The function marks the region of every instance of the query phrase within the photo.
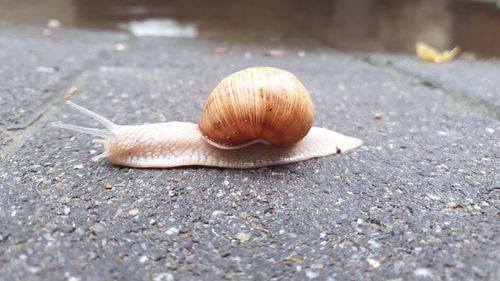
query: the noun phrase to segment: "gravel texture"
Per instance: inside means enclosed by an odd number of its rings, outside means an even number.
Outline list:
[[[31,29],[2,26],[0,30],[1,58],[7,58],[8,64],[0,67],[1,132],[6,131],[15,144],[3,147],[0,169],[0,280],[373,280],[497,280],[500,276],[500,212],[500,123],[494,116],[448,94],[447,89],[426,83],[420,76],[329,49],[308,47],[298,56],[299,48],[284,48],[280,43],[244,45],[192,39],[137,39],[118,34],[61,30],[57,42],[48,43]],[[57,120],[73,124],[96,125],[61,103],[64,90],[73,84],[80,88],[72,100],[124,125],[171,120],[196,122],[209,93],[222,77],[242,68],[253,65],[268,65],[284,68],[296,74],[310,91],[316,106],[316,124],[363,139],[366,144],[351,153],[283,166],[250,170],[230,170],[196,167],[177,169],[134,169],[112,166],[106,160],[90,161],[102,148],[87,136],[50,128],[47,124]],[[454,91],[478,97],[490,104],[481,92],[481,85],[494,85],[494,77],[480,85],[474,74],[484,72],[500,63],[459,60],[444,66],[432,66],[432,78],[451,86],[456,79],[469,80],[468,86],[454,85]],[[71,55],[77,56],[66,73],[37,73],[33,67],[67,65],[65,58]],[[426,73],[430,66],[415,62],[412,71]],[[498,92],[492,87],[491,108],[497,108]],[[284,55],[272,57],[265,54],[276,48],[283,50]],[[44,63],[29,63],[27,56],[33,53]],[[30,109],[46,108],[40,119]],[[231,48],[229,53],[213,52],[216,47]],[[115,43],[125,44],[125,50],[113,50]],[[457,78],[451,70],[455,66],[461,69]],[[448,78],[439,78],[440,71],[445,71]],[[34,101],[33,95],[41,95],[42,101]],[[16,79],[4,77],[14,71]]]

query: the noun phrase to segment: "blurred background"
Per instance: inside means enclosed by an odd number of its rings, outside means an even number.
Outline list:
[[[196,37],[208,39],[243,42],[252,41],[269,41],[300,45],[311,44],[332,47],[345,51],[376,51],[413,53],[416,41],[424,41],[442,50],[459,46],[470,55],[485,58],[500,57],[500,3],[495,0],[406,0],[262,0],[243,1],[233,0],[184,0],[180,1],[166,0],[0,0],[0,17],[3,21],[26,24],[43,25],[61,25],[72,27],[126,31],[138,36]]]

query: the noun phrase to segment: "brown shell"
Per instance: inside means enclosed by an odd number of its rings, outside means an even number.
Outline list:
[[[227,149],[237,148],[257,142],[263,142],[276,146],[290,146],[302,139],[309,131],[313,123],[314,113],[312,101],[307,90],[294,74],[280,69],[268,67],[251,67],[232,74],[222,80],[216,87],[208,99],[199,123],[199,128],[202,134],[207,141],[219,147]]]

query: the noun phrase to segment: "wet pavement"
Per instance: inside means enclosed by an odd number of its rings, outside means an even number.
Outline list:
[[[246,42],[205,38],[136,37],[127,32],[76,29],[64,26],[52,27],[1,22],[0,30],[0,226],[0,280],[384,280],[497,280],[500,276],[499,210],[500,206],[500,129],[497,78],[498,61],[460,58],[444,65],[426,63],[414,56],[372,52],[354,55],[318,43],[292,44],[293,39]],[[249,170],[233,170],[194,167],[174,169],[135,169],[112,166],[105,160],[91,161],[103,148],[90,137],[51,128],[49,124],[57,120],[72,124],[93,125],[90,121],[62,104],[63,95],[72,85],[79,88],[73,100],[122,124],[138,124],[170,120],[196,122],[208,95],[222,77],[250,65],[268,65],[286,69],[296,74],[311,92],[316,112],[315,124],[364,139],[363,146],[349,153],[282,166]]]
[[[136,0],[48,0],[42,1],[30,0],[20,1],[0,0],[0,18],[6,21],[21,23],[44,24],[50,19],[57,19],[65,26],[111,30],[131,31],[139,25],[144,29],[150,30],[161,28],[170,30],[157,35],[163,36],[178,37],[186,36],[186,28],[188,36],[206,39],[240,42],[268,41],[272,42],[283,41],[287,44],[304,45],[314,44],[339,49],[344,51],[413,53],[416,41],[425,41],[442,50],[460,46],[469,56],[486,57],[500,57],[500,36],[496,36],[500,28],[500,10],[496,0],[470,1],[442,0],[419,0],[409,1],[387,0],[320,0],[316,1],[300,0],[280,0],[274,1],[258,0],[250,1],[216,0],[207,4],[202,0],[169,1],[161,0],[140,1]]]

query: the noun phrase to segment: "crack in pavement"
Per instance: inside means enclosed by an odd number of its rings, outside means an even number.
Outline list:
[[[65,87],[66,81],[71,81],[70,85],[79,86],[86,80],[86,78],[91,72],[96,70],[95,67],[88,69],[82,66],[83,71],[75,72],[60,79],[54,86],[54,92],[52,96],[46,100],[45,105],[42,109],[36,112],[31,119],[15,126],[0,128],[1,131],[9,133],[6,135],[10,138],[4,146],[0,148],[0,160],[2,160],[10,154],[15,152],[33,135],[46,125],[54,114],[58,111],[57,104],[61,104],[63,101],[63,92]],[[58,92],[62,92],[59,96]]]
[[[500,121],[500,111],[493,106],[488,100],[475,96],[462,94],[459,92],[448,88],[438,81],[431,80],[397,66],[390,62],[391,61],[381,63],[374,60],[368,54],[367,56],[357,57],[362,61],[372,66],[397,72],[399,74],[415,79],[419,85],[438,90],[444,94],[451,97],[455,101],[465,105],[477,112],[483,115],[491,118],[497,121]]]

